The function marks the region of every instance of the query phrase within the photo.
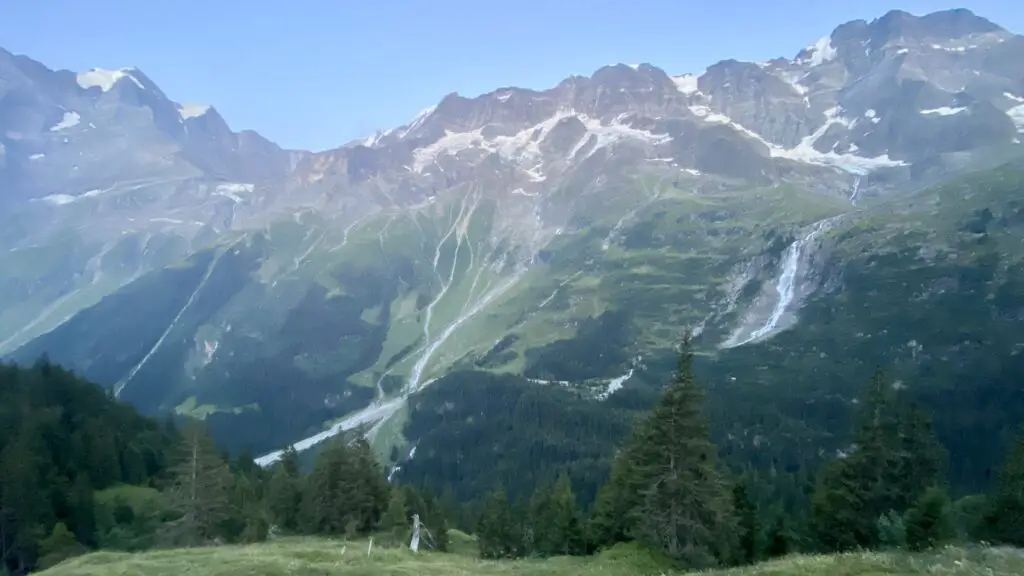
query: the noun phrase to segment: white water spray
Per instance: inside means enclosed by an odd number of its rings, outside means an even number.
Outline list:
[[[801,266],[809,258],[809,250],[816,238],[836,220],[837,216],[816,222],[806,235],[790,244],[785,251],[780,265],[781,272],[775,283],[774,288],[778,298],[770,315],[760,327],[750,333],[747,338],[738,341],[739,333],[723,346],[728,348],[735,347],[757,341],[775,332],[784,316],[790,308],[796,297],[796,284],[797,276]]]

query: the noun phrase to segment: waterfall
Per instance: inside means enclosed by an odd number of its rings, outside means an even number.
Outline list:
[[[758,327],[750,332],[747,337],[741,339],[739,331],[723,345],[728,348],[739,346],[760,340],[776,332],[785,314],[789,311],[797,298],[797,283],[801,270],[806,273],[806,264],[810,256],[810,251],[816,238],[832,224],[837,217],[831,217],[815,223],[807,234],[791,243],[784,252],[780,266],[780,272],[773,286],[777,299],[767,319]]]

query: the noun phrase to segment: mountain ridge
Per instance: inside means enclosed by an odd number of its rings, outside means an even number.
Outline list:
[[[25,360],[45,351],[150,412],[174,410],[205,418],[230,444],[268,453],[289,442],[364,423],[396,441],[409,397],[456,370],[483,370],[579,388],[598,401],[655,374],[644,368],[671,349],[680,326],[699,327],[708,352],[731,357],[805,322],[798,315],[808,298],[841,295],[844,279],[832,269],[859,257],[843,247],[860,242],[872,254],[888,249],[857,233],[882,221],[920,218],[900,200],[967,172],[996,166],[1024,155],[1024,65],[1011,57],[1024,40],[965,10],[918,17],[895,11],[875,20],[848,22],[794,56],[757,63],[722,60],[698,75],[673,76],[649,64],[607,66],[540,91],[507,87],[470,98],[451,93],[406,124],[324,152],[284,151],[253,132],[232,132],[213,107],[204,111],[172,102],[140,72],[87,73],[92,86],[66,102],[42,84],[0,76],[0,176],[13,207],[0,239],[4,308],[0,310],[0,352]],[[603,352],[585,359],[575,355],[582,342]],[[991,210],[1013,222],[1013,206],[993,205]],[[72,73],[53,72],[66,86]],[[32,163],[57,162],[44,172]]]

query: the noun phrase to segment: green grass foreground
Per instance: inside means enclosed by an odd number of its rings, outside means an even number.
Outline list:
[[[633,545],[621,545],[592,557],[580,558],[561,557],[541,560],[485,561],[464,553],[413,553],[406,549],[385,549],[376,547],[368,558],[366,541],[346,542],[309,538],[290,538],[264,544],[155,551],[143,553],[98,552],[73,559],[44,572],[42,576],[154,576],[207,575],[211,576],[346,575],[505,575],[550,575],[583,574],[599,576],[683,575],[669,569],[652,555]],[[816,575],[839,576],[868,575],[1024,575],[1024,551],[1003,548],[947,548],[936,552],[922,554],[890,553],[858,553],[824,556],[793,556],[751,566],[706,573],[721,576],[790,576]]]

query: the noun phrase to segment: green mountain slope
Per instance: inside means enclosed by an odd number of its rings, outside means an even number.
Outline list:
[[[849,415],[861,387],[876,367],[883,367],[934,414],[939,437],[950,451],[950,476],[956,491],[980,490],[988,485],[1010,432],[1024,417],[1024,395],[1018,381],[1024,370],[1020,324],[1024,310],[1024,170],[1019,164],[965,176],[942,186],[849,213],[822,236],[817,274],[821,288],[807,299],[795,326],[759,343],[723,349],[731,324],[710,322],[702,337],[697,369],[710,388],[709,405],[718,442],[735,462],[792,470],[809,465],[848,447]],[[540,448],[596,430],[605,446],[618,440],[616,420],[648,403],[671,369],[671,357],[655,354],[643,360],[624,389],[605,401],[601,426],[581,424],[567,414],[589,410],[586,398],[560,399],[556,391],[534,393],[557,405],[560,416],[537,419],[528,412],[518,413],[519,395],[503,401],[502,386],[489,394],[470,389],[487,378],[466,373],[451,375],[412,404],[406,436],[419,440],[416,459],[402,464],[403,479],[451,484],[467,496],[526,471],[569,469],[584,493],[601,480],[592,454],[575,451],[575,459],[564,456],[576,440],[555,451]],[[609,323],[600,328],[581,326],[575,336],[552,343],[530,369],[566,376],[566,366],[594,366],[616,335]],[[496,452],[486,438],[511,428],[522,445],[507,439]],[[638,318],[644,308],[617,307],[619,318]],[[460,475],[467,467],[480,473],[470,481]],[[492,416],[485,420],[470,418],[478,409]],[[640,334],[646,324],[623,322]],[[609,448],[597,460],[607,463]]]
[[[942,433],[950,441],[957,425],[971,438],[1005,429],[1024,405],[1004,380],[1019,367],[1016,330],[1022,299],[1021,165],[1015,164],[862,206],[795,187],[700,186],[654,165],[635,177],[612,176],[599,188],[572,179],[545,197],[496,192],[483,185],[448,189],[415,207],[386,209],[330,219],[306,211],[233,239],[180,265],[144,277],[15,353],[28,361],[44,350],[151,411],[174,409],[204,417],[226,445],[263,452],[323,430],[326,422],[345,427],[392,418],[382,443],[402,443],[402,424],[418,416],[402,408],[406,398],[452,370],[505,373],[573,389],[587,402],[660,385],[675,338],[685,326],[700,328],[701,364],[712,389],[711,408],[730,415],[720,433],[756,461],[793,460],[844,445],[831,431],[843,430],[852,392],[876,365],[890,366],[942,414],[969,401],[984,418],[952,415]],[[1001,450],[997,441],[991,449],[953,456],[954,476],[991,465]],[[791,283],[791,305],[779,309],[779,291],[792,244],[808,237]],[[774,307],[781,312],[767,338],[728,348],[771,319]],[[567,215],[555,228],[534,215],[541,208]],[[447,421],[433,436],[445,442]]]

